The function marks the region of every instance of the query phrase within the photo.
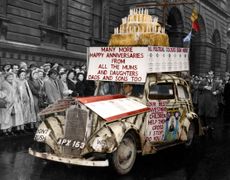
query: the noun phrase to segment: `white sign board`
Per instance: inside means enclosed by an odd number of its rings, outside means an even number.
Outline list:
[[[115,81],[118,82],[130,82],[141,83],[145,82],[147,72],[148,73],[171,72],[185,71],[189,71],[189,48],[170,47],[151,46],[147,47],[88,47],[88,68],[87,79],[90,80]]]
[[[90,80],[115,81],[118,82],[145,82],[146,78],[146,74],[148,67],[149,56],[147,47],[89,47],[88,50],[88,66],[87,79]]]
[[[151,46],[148,47],[149,57],[149,66],[148,71],[149,73],[168,72],[187,71],[189,71],[189,48],[168,47]]]
[[[104,119],[108,121],[111,121],[129,116],[131,116],[140,113],[149,111],[149,110],[146,105],[145,105],[130,98],[120,98],[116,99],[112,99],[99,101],[87,103],[85,105]],[[105,112],[105,108],[106,106],[106,110]]]

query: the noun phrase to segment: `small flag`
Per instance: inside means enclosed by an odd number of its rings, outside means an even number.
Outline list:
[[[188,35],[183,39],[183,42],[190,42],[192,34],[192,31],[190,31]]]
[[[196,21],[198,18],[198,13],[196,9],[194,8],[192,12],[191,18],[190,16],[192,22]]]
[[[198,13],[196,9],[193,9],[191,17],[190,16],[192,23],[192,29],[196,31],[197,33],[200,29],[198,21]]]

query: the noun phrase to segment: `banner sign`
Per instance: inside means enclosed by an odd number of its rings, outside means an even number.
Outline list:
[[[173,141],[188,135],[182,134],[182,128],[186,129],[187,133],[190,123],[185,117],[186,117],[186,113],[187,112],[182,109],[174,107],[175,108],[167,108],[167,104],[169,104],[170,100],[152,100],[147,103],[147,105],[150,109],[149,117],[148,118],[147,127],[145,133],[145,137],[147,141],[152,142],[164,142],[162,141],[168,142]]]
[[[148,63],[148,48],[144,47],[89,47],[88,50],[88,68],[87,79],[90,80],[114,81],[119,82],[127,82],[144,83],[146,79],[146,75]]]
[[[189,48],[169,47],[150,46],[148,47],[149,55],[149,66],[148,73],[168,72],[187,71],[189,71]]]
[[[162,101],[152,100],[154,101],[149,101],[147,105],[151,110],[149,115],[148,120],[145,136],[146,137],[148,141],[152,142],[159,141],[163,141],[164,139],[164,126],[166,119],[167,110],[166,109],[166,104],[169,102],[166,100],[160,100]]]
[[[154,46],[147,47],[88,47],[88,66],[87,79],[90,80],[113,81],[119,82],[123,82],[144,83],[146,78],[147,73],[173,72],[182,71],[189,71],[189,48],[168,47]]]

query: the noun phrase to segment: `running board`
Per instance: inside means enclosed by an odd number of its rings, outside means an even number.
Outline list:
[[[157,151],[166,149],[167,148],[172,147],[186,143],[184,142],[172,142],[174,143],[163,144],[165,145],[159,144],[161,145],[157,145],[154,147],[158,150]]]

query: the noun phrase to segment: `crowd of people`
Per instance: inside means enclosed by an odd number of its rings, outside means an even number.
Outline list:
[[[86,73],[86,65],[79,66],[75,66],[69,69],[66,68],[62,65],[57,63],[53,64],[48,62],[40,66],[32,64],[29,67],[24,61],[19,64],[4,64],[0,73],[0,136],[12,136],[35,131],[40,121],[38,114],[38,112],[42,109],[58,100],[60,100],[69,96],[75,97],[76,96],[90,96],[94,95],[95,85],[95,81],[88,81],[85,79]]]
[[[72,67],[68,69],[62,65],[57,63],[53,64],[48,62],[40,66],[32,64],[29,67],[24,61],[19,64],[5,64],[0,71],[0,136],[11,136],[35,131],[40,121],[38,114],[39,111],[58,100],[68,97],[83,96],[93,96],[96,86],[95,81],[89,81],[85,79],[86,73],[86,65]],[[212,130],[215,119],[225,110],[225,116],[230,116],[230,74],[227,72],[223,78],[214,75],[213,71],[211,71],[206,74],[201,76],[192,75],[190,79],[192,98],[195,110],[201,119],[204,126],[210,127]],[[124,93],[131,88],[125,86]],[[108,88],[100,88],[106,92],[110,89]],[[105,92],[98,91],[102,96]],[[116,90],[115,86],[113,86],[112,91]]]
[[[228,118],[230,114],[230,75],[227,71],[223,77],[217,76],[216,77],[213,71],[209,71],[208,73],[201,76],[193,75],[190,82],[191,85],[192,99],[195,109],[197,113],[201,119],[204,127],[206,127],[212,130],[214,129],[214,125],[217,118],[223,115],[224,119]]]

